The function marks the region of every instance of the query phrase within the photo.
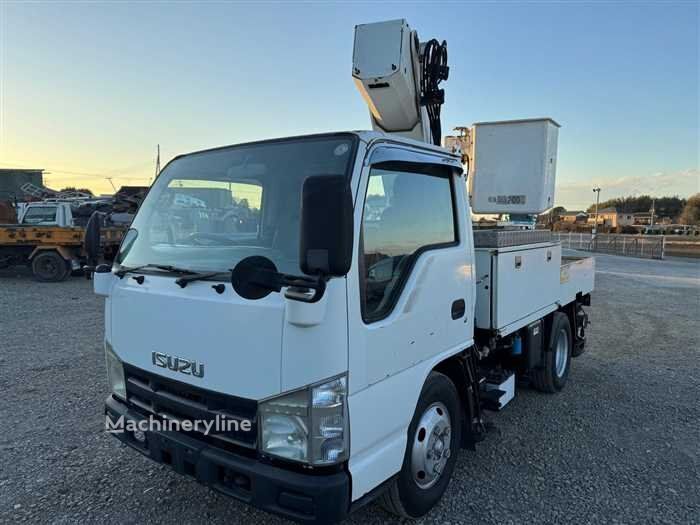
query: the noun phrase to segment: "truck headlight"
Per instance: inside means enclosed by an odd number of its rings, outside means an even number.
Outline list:
[[[126,401],[126,391],[123,364],[114,351],[110,343],[106,340],[105,345],[105,353],[107,373],[111,391],[115,395]]]
[[[259,409],[260,413],[261,441],[260,447],[262,452],[288,459],[316,465],[327,465],[337,463],[346,459],[348,454],[347,382],[345,376],[340,376],[320,384],[270,399],[261,403]]]

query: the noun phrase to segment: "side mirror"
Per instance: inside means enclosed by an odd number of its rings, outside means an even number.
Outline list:
[[[288,287],[285,297],[302,302],[311,303],[318,302],[324,295],[326,288],[326,283],[323,277],[301,277],[287,274],[279,273],[273,261],[263,256],[249,256],[236,264],[231,273],[231,283],[234,289],[241,297],[251,300],[262,299],[274,291],[279,293],[283,287]]]
[[[304,274],[331,277],[341,277],[347,274],[351,266],[353,243],[353,208],[352,195],[348,179],[344,176],[311,176],[304,181],[302,193],[300,232],[300,269]]]
[[[93,283],[93,290],[96,295],[107,297],[110,293],[114,281],[119,279],[111,272],[111,266],[106,264],[100,264],[94,268]]]

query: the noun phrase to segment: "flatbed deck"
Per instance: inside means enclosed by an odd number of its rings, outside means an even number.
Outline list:
[[[86,228],[77,227],[6,224],[0,224],[0,268],[25,265],[30,266],[37,280],[54,282],[64,280],[72,271],[80,269],[86,261],[83,246]],[[115,256],[125,231],[124,227],[107,227],[101,229],[101,241],[102,253],[106,260],[110,260]]]
[[[43,226],[8,224],[0,224],[0,246],[5,245],[17,246],[22,245],[43,245],[78,246],[82,245],[85,232],[85,228],[77,227]],[[102,243],[107,244],[119,244],[124,232],[124,228],[110,227],[101,229]]]

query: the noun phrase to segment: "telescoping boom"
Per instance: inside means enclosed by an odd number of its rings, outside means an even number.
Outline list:
[[[434,39],[421,43],[416,32],[403,19],[356,26],[353,59],[353,77],[356,85],[369,107],[373,130],[396,134],[439,146],[442,140],[440,114],[445,98],[444,90],[439,87],[440,83],[448,78],[449,70],[447,63],[447,42]]]

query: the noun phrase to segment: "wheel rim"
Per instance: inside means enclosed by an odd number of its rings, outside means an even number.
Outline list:
[[[555,357],[555,372],[558,377],[562,377],[564,374],[566,369],[568,358],[568,336],[565,330],[561,329],[558,335]]]
[[[420,419],[416,431],[412,448],[411,462],[413,479],[417,486],[422,489],[428,489],[438,482],[443,473],[448,460],[451,454],[451,422],[449,414],[444,404],[440,402],[432,404],[425,410]]]
[[[51,258],[47,257],[39,261],[39,273],[42,277],[47,278],[55,278],[58,273],[58,267],[55,260]]]

